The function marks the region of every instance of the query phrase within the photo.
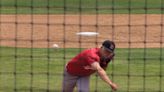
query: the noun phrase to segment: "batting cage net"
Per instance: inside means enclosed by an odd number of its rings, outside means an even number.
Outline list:
[[[65,66],[72,58],[85,49],[92,48],[100,48],[103,41],[108,39],[115,42],[116,46],[115,55],[114,59],[108,65],[106,72],[111,80],[119,86],[117,92],[164,92],[164,14],[164,0],[0,0],[0,92],[61,92]],[[111,88],[96,74],[93,74],[90,78],[90,92],[112,92]],[[74,91],[77,92],[78,88],[75,87]]]

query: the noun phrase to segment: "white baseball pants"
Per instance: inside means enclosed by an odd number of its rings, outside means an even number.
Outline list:
[[[73,92],[73,91],[75,87],[76,86],[77,86],[78,92],[89,92],[89,80],[90,76],[78,77],[80,76],[74,76],[68,73],[66,69],[65,69],[64,73],[63,84],[62,88],[62,92]]]

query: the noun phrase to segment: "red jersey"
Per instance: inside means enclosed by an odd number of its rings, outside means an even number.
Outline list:
[[[93,49],[88,49],[83,51],[72,59],[73,60],[69,61],[66,67],[67,68],[67,72],[73,75],[78,76],[88,76],[94,73],[95,71],[96,70],[88,69],[84,68],[87,66],[92,66],[90,65],[94,62],[100,62],[100,57],[99,50],[101,49],[97,48],[91,48]]]

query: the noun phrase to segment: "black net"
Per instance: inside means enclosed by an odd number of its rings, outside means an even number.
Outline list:
[[[63,72],[66,64],[69,60],[83,50],[89,48],[101,47],[102,42],[107,39],[114,41],[116,44],[116,55],[114,60],[108,65],[107,72],[109,76],[119,87],[118,92],[164,92],[164,29],[163,31],[164,23],[164,0],[0,0],[0,92],[60,92],[62,88]],[[90,92],[112,92],[110,87],[106,84],[94,73],[90,80]],[[83,35],[79,35],[80,32],[87,33]],[[79,90],[75,87],[75,91]]]

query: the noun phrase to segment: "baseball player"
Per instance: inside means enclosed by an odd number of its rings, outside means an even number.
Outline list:
[[[105,71],[109,62],[111,61],[114,56],[115,43],[114,42],[109,40],[105,40],[100,48],[93,48],[85,50],[80,53],[67,63],[66,67],[64,71],[64,76],[63,83],[62,92],[73,92],[74,87],[77,86],[78,92],[89,92],[89,79],[90,75],[96,72],[98,72],[97,73],[103,81],[107,83],[112,89],[112,90],[116,91],[118,88],[118,86],[110,80],[110,79]]]

